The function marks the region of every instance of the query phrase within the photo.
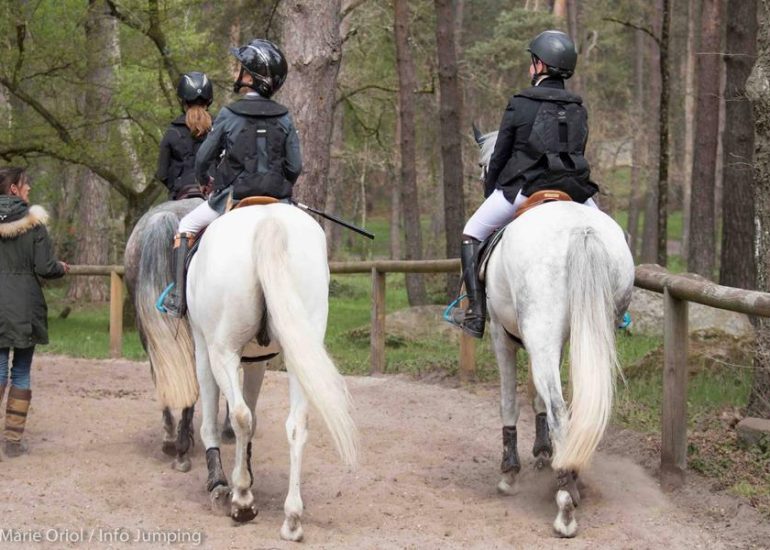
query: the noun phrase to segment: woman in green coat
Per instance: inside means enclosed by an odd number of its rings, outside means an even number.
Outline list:
[[[47,309],[39,278],[59,278],[70,269],[67,264],[56,259],[52,249],[52,244],[45,226],[48,216],[42,207],[29,205],[30,180],[23,168],[3,167],[0,171],[0,404],[3,398],[9,377],[10,354],[13,350],[13,367],[10,372],[11,386],[8,395],[5,423],[5,455],[15,458],[28,450],[22,439],[31,397],[30,382],[30,370],[35,344],[48,344],[47,323]]]

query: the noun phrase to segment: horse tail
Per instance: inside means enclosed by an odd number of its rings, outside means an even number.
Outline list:
[[[615,344],[615,312],[610,257],[604,245],[590,226],[572,231],[567,256],[568,287],[570,310],[570,362],[572,393],[569,424],[564,443],[556,451],[553,462],[554,469],[579,470],[589,462],[601,439],[611,416],[615,377],[619,370]]]
[[[286,228],[278,218],[268,217],[258,227],[255,242],[258,251],[257,272],[266,301],[268,314],[268,325],[271,336],[277,339],[285,356],[287,370],[295,375],[310,401],[320,414],[330,433],[340,456],[348,465],[357,463],[358,445],[357,431],[350,413],[352,404],[344,379],[339,373],[324,347],[321,334],[320,339],[293,281],[289,259],[289,240]]]
[[[198,387],[194,367],[193,342],[187,319],[175,319],[160,313],[155,306],[157,298],[172,278],[172,257],[171,244],[178,225],[178,217],[170,212],[158,212],[149,219],[142,239],[135,295],[135,304],[138,323],[150,361],[156,392],[163,407],[184,408],[194,405],[198,397]]]

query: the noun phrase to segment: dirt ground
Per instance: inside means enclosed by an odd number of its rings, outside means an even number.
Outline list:
[[[311,417],[311,432],[305,455],[303,483],[305,548],[709,548],[770,548],[770,525],[742,500],[710,492],[706,481],[692,476],[686,489],[670,496],[662,493],[654,476],[640,464],[653,464],[638,435],[614,430],[584,478],[587,487],[578,512],[579,536],[569,541],[554,537],[551,526],[555,513],[552,473],[534,471],[530,454],[533,437],[532,412],[523,406],[519,430],[523,463],[520,494],[508,498],[495,493],[501,449],[496,390],[491,387],[452,388],[387,377],[348,379],[363,443],[363,462],[355,472],[341,466],[319,420]],[[278,372],[268,372],[258,408],[258,428],[254,451],[255,494],[261,512],[254,521],[237,527],[229,518],[212,515],[204,488],[206,473],[204,453],[199,441],[193,452],[193,470],[185,474],[174,471],[160,448],[161,417],[145,362],[79,360],[40,355],[33,366],[33,403],[28,425],[29,456],[0,463],[0,548],[158,548],[177,538],[172,547],[233,548],[286,548],[298,546],[279,540],[288,475],[288,449],[283,426],[288,403],[286,376]],[[223,457],[228,475],[232,466],[232,446],[224,446]],[[13,537],[27,536],[26,542],[13,542]]]

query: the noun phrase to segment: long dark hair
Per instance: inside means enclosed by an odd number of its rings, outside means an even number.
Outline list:
[[[12,186],[21,184],[26,178],[26,172],[25,168],[10,166],[0,168],[0,195],[9,195]]]

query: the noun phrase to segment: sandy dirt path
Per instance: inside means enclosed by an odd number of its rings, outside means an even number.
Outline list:
[[[501,448],[496,391],[491,386],[456,389],[390,377],[348,379],[363,443],[363,462],[355,472],[342,467],[319,420],[311,415],[311,432],[305,455],[303,483],[305,548],[668,548],[770,548],[770,529],[752,509],[733,498],[710,494],[702,480],[693,480],[687,490],[672,496],[662,494],[655,479],[629,457],[634,455],[634,438],[615,433],[584,478],[587,488],[578,512],[579,536],[571,541],[555,538],[550,527],[555,515],[552,473],[534,471],[530,452],[534,434],[530,407],[523,407],[519,430],[523,466],[520,493],[512,498],[495,494]],[[196,411],[196,441],[190,473],[174,472],[160,449],[161,417],[145,362],[79,360],[40,355],[33,368],[33,402],[27,433],[31,448],[29,457],[0,462],[0,536],[28,536],[27,542],[0,541],[0,548],[159,548],[170,535],[189,541],[166,546],[190,548],[299,548],[279,539],[288,474],[288,448],[283,427],[288,402],[286,374],[268,371],[258,407],[258,428],[254,448],[255,490],[260,512],[255,521],[237,527],[229,518],[212,515],[204,488],[206,473],[204,453],[198,437],[199,415]],[[232,446],[223,447],[227,475],[232,469]],[[28,542],[31,535],[44,537],[41,543]]]

